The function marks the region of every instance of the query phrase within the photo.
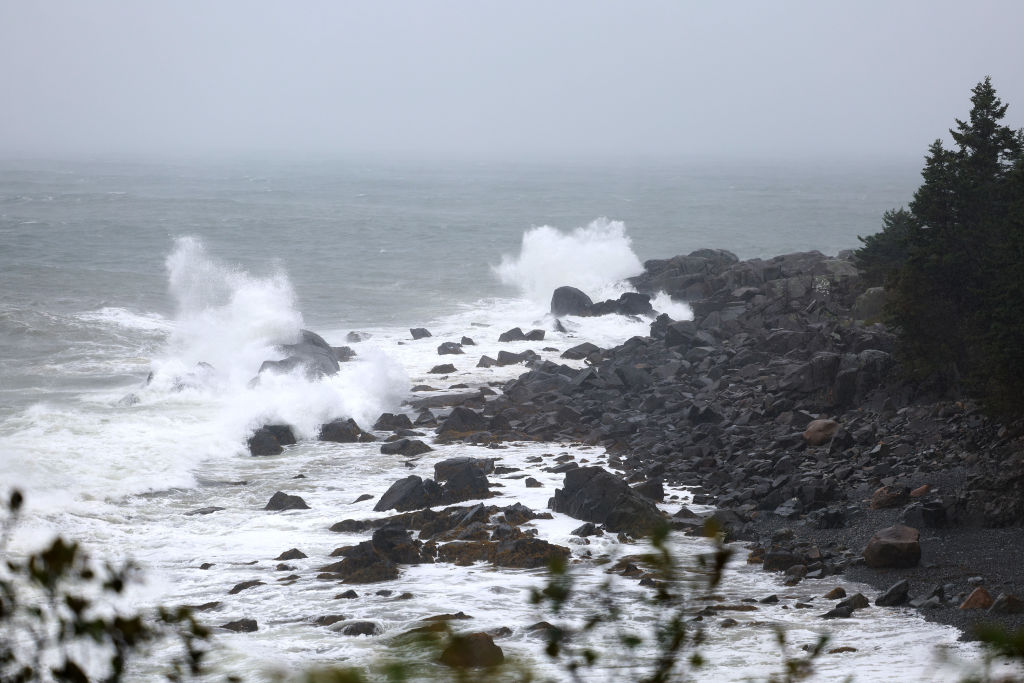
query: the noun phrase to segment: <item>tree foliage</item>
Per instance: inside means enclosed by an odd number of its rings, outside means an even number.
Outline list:
[[[1009,107],[999,99],[989,77],[972,89],[972,109],[967,120],[956,119],[956,127],[950,130],[954,145],[948,149],[939,139],[930,146],[922,173],[923,180],[907,210],[890,211],[885,215],[883,232],[861,239],[864,245],[855,256],[871,284],[885,283],[887,291],[887,320],[897,328],[903,362],[914,378],[936,380],[947,389],[964,390],[982,397],[994,412],[1017,416],[1024,407],[1024,392],[1019,383],[1024,374],[1024,231],[1024,131],[1011,129],[1001,123]]]

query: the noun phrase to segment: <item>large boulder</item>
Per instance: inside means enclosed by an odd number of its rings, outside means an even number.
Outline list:
[[[336,374],[340,368],[334,349],[318,335],[308,330],[301,330],[298,343],[278,345],[278,349],[286,356],[279,360],[272,360],[264,361],[259,370],[260,374],[266,371],[286,373],[301,367],[308,378],[315,379],[328,375]]]
[[[414,439],[402,438],[383,443],[380,450],[381,453],[387,455],[399,455],[407,457],[414,457],[434,450],[422,441]]]
[[[309,509],[308,505],[301,497],[287,494],[278,490],[270,499],[263,510],[277,511],[301,509]]]
[[[449,644],[442,652],[440,656],[440,662],[450,667],[457,668],[490,667],[499,665],[504,662],[503,650],[494,643],[490,635],[482,632],[470,633],[453,636]]]
[[[388,430],[413,429],[413,424],[408,415],[401,413],[397,414],[389,413],[382,413],[381,415],[373,426],[374,430]]]
[[[463,434],[482,431],[488,429],[488,422],[486,418],[480,414],[468,408],[461,406],[456,406],[438,428],[438,434],[452,433]]]
[[[400,574],[396,563],[375,547],[372,541],[363,541],[357,545],[344,549],[344,559],[320,568],[320,572],[336,575],[346,583],[359,584],[376,582],[394,579]]]
[[[423,480],[420,476],[411,475],[395,482],[382,496],[373,509],[378,512],[395,509],[401,512],[429,507],[443,502],[441,487],[432,480]]]
[[[920,560],[921,552],[918,529],[901,525],[896,525],[877,531],[869,541],[863,552],[864,559],[867,565],[873,568],[907,568],[917,566]]]
[[[579,289],[569,286],[563,286],[554,290],[551,302],[551,314],[555,316],[569,315],[588,316],[593,303],[590,297]]]
[[[477,459],[466,457],[457,457],[440,462],[435,465],[435,476],[438,482],[445,482],[442,488],[444,501],[448,503],[455,503],[467,500],[491,497],[486,473],[493,470],[493,460],[487,459]]]
[[[324,441],[340,443],[370,442],[377,441],[374,436],[363,431],[352,418],[345,419],[340,418],[322,425],[319,434],[319,440]]]
[[[554,497],[550,499],[549,506],[552,510],[566,514],[578,519],[602,524],[610,531],[627,533],[637,537],[648,535],[666,521],[653,502],[631,489],[625,482],[600,467],[588,466],[575,469],[567,472],[561,489],[556,489]]]

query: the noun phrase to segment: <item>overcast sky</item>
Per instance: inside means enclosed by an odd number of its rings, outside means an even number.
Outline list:
[[[218,0],[210,1],[0,0],[0,156],[227,154],[289,153],[328,156],[375,153],[508,159],[554,157],[818,157],[921,158],[928,144],[969,111],[969,89],[988,73],[1010,110],[1009,124],[1024,127],[1024,2],[910,0],[773,2],[538,1],[382,2]]]

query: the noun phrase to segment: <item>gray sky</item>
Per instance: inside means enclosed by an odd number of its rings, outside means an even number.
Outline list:
[[[555,157],[817,157],[920,158],[929,143],[967,113],[970,88],[988,73],[1010,110],[1010,125],[1024,126],[1024,2],[910,0],[773,2],[541,1],[268,2],[257,0],[178,1],[102,0],[0,0],[0,156],[312,153],[327,156],[369,152],[433,157],[530,158]]]

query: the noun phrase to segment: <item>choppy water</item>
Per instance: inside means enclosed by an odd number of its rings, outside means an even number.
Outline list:
[[[374,516],[371,502],[352,504],[361,493],[378,494],[411,471],[428,477],[436,460],[478,448],[442,446],[411,469],[371,445],[322,444],[311,440],[321,422],[348,415],[368,427],[381,412],[399,410],[412,385],[476,384],[513,378],[522,368],[476,369],[479,354],[497,355],[499,333],[513,326],[547,328],[545,342],[501,348],[565,348],[585,340],[605,347],[646,331],[646,324],[615,316],[567,321],[570,333],[555,333],[545,313],[552,288],[573,283],[597,297],[617,294],[645,258],[665,257],[703,247],[725,247],[746,258],[814,248],[829,253],[856,246],[856,235],[876,231],[882,211],[905,202],[917,180],[912,169],[727,167],[619,168],[495,166],[439,167],[357,163],[168,165],[0,163],[0,469],[3,485],[25,488],[30,508],[14,547],[23,550],[58,532],[84,541],[100,553],[140,560],[150,579],[138,602],[223,603],[211,623],[252,615],[261,625],[257,634],[218,634],[215,664],[257,681],[273,669],[334,662],[364,662],[380,654],[380,639],[345,638],[308,620],[336,612],[379,622],[393,634],[432,614],[462,610],[476,617],[474,630],[509,625],[514,634],[499,642],[506,652],[528,661],[541,650],[524,627],[542,618],[526,597],[543,573],[441,565],[410,567],[386,588],[415,595],[402,602],[374,595],[379,586],[358,588],[359,600],[330,601],[337,589],[311,578],[333,548],[359,539],[326,531],[339,519]],[[957,633],[890,610],[830,625],[837,645],[855,643],[859,652],[825,658],[822,680],[855,672],[859,681],[935,673],[933,645],[955,641]],[[303,325],[340,346],[351,330],[370,334],[339,375],[315,383],[296,376],[271,377],[252,388],[249,383],[262,361]],[[778,655],[769,626],[711,631],[708,680],[741,680],[778,670]],[[503,498],[541,509],[561,479],[525,463],[530,455],[567,453],[596,463],[605,458],[596,450],[521,443],[496,453],[505,465],[525,467],[546,486],[527,490],[520,479],[501,478]],[[250,458],[243,442],[255,426],[270,421],[294,424],[301,440],[279,457]],[[763,609],[753,621],[789,624],[795,641],[806,642],[820,626],[816,610]],[[588,557],[637,551],[606,540],[573,548],[582,583],[595,585],[606,578]],[[737,563],[729,590],[736,599],[782,591],[776,580]],[[280,586],[272,558],[295,545],[311,557],[295,563],[300,581]],[[269,514],[260,509],[274,490],[303,495],[312,510]],[[564,544],[578,521],[559,515],[538,524],[542,537]],[[478,341],[466,356],[438,358],[435,345],[467,335]],[[787,591],[795,596],[818,596],[834,584],[821,580]],[[426,372],[434,364],[452,361],[459,371],[443,380]],[[269,584],[231,597],[228,588],[255,577]],[[630,628],[643,629],[651,617],[640,608],[629,614]],[[226,510],[207,516],[185,516],[184,512],[213,504]],[[427,326],[435,337],[413,342],[407,329]],[[663,299],[657,305],[681,318],[686,308]],[[698,541],[679,540],[684,557],[699,551]],[[610,665],[597,675],[623,681],[623,671]],[[640,590],[624,581],[622,595]],[[200,360],[214,369],[196,374]]]

